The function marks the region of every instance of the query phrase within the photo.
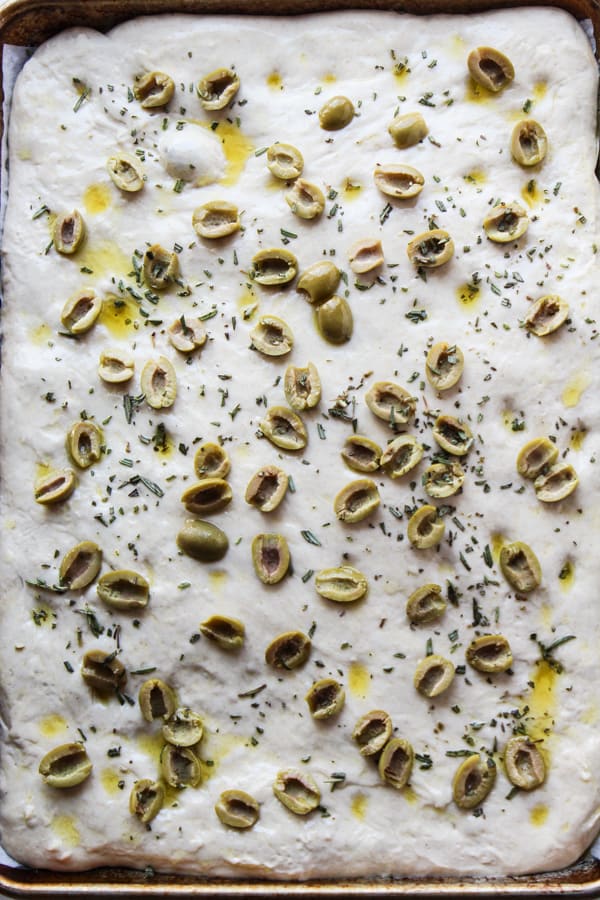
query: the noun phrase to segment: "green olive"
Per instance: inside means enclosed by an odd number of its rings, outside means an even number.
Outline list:
[[[83,744],[73,742],[60,745],[47,752],[40,762],[38,770],[46,784],[55,788],[69,788],[78,785],[88,778],[92,770],[92,763]]]
[[[387,712],[380,710],[372,710],[360,717],[353,730],[352,737],[358,745],[362,756],[372,756],[378,754],[388,742],[392,733],[392,720]]]
[[[381,447],[373,441],[365,436],[359,435],[350,435],[345,441],[341,452],[341,456],[345,463],[353,470],[364,473],[370,473],[376,471],[380,466],[382,451]]]
[[[303,421],[295,412],[282,406],[270,407],[259,426],[261,433],[279,448],[294,451],[303,449],[307,445],[308,437]]]
[[[215,805],[215,811],[222,824],[232,828],[243,829],[251,828],[258,820],[260,812],[259,804],[252,796],[241,790],[224,790],[220,795],[219,799]]]
[[[444,613],[447,605],[445,600],[442,595],[440,586],[433,583],[428,583],[413,591],[407,600],[406,609],[406,615],[411,623],[420,625],[425,624],[429,624],[440,619]]]
[[[201,740],[204,732],[204,726],[201,718],[197,713],[186,707],[182,707],[175,710],[164,722],[162,726],[162,733],[163,737],[168,743],[178,747],[193,747]]]
[[[438,519],[437,510],[434,506],[427,504],[417,509],[410,517],[407,528],[407,535],[409,540],[416,549],[429,549],[439,544],[443,538],[445,530],[445,525],[442,519]]]
[[[411,262],[418,267],[433,268],[446,264],[452,257],[454,252],[454,243],[447,231],[440,229],[435,229],[422,233],[409,242],[407,249],[407,253]]]
[[[154,819],[161,809],[163,805],[165,796],[164,787],[158,782],[147,779],[143,779],[135,782],[130,794],[129,805],[130,813],[138,818],[142,824],[147,824]]]
[[[351,246],[348,252],[350,267],[355,274],[364,274],[370,272],[383,265],[384,261],[383,248],[379,239],[364,238],[357,241]]]
[[[292,145],[284,143],[275,143],[268,148],[267,153],[267,166],[274,177],[284,181],[289,181],[293,180],[301,175],[304,167],[304,160],[302,155],[298,149]]]
[[[333,344],[342,344],[350,340],[353,332],[353,318],[351,309],[346,299],[334,294],[333,296],[319,305],[316,314],[317,325],[322,336],[329,342]]]
[[[194,210],[192,218],[192,225],[197,235],[202,238],[211,240],[224,238],[238,231],[241,225],[237,206],[227,201],[221,200],[210,201]]]
[[[534,166],[542,162],[546,155],[548,146],[547,136],[542,126],[536,121],[532,119],[525,119],[516,124],[512,133],[510,145],[512,155],[514,160],[521,165],[527,167]]]
[[[279,772],[273,785],[273,791],[278,800],[292,812],[297,815],[306,815],[318,807],[321,800],[321,793],[312,776],[308,773],[290,769]]]
[[[161,356],[156,360],[151,360],[146,363],[142,371],[140,382],[142,391],[149,406],[155,409],[169,408],[175,402],[177,391],[177,380],[175,370],[171,362],[165,356]]]
[[[426,358],[426,376],[431,385],[439,391],[447,390],[455,386],[461,378],[464,368],[464,357],[460,348],[456,345],[449,345],[445,342],[439,342],[431,347]]]
[[[535,743],[525,735],[518,735],[511,738],[507,743],[504,753],[504,764],[507,776],[512,784],[523,790],[530,791],[540,787],[546,779],[546,767],[544,758]]]
[[[337,602],[344,603],[353,602],[363,598],[368,590],[368,581],[362,572],[350,566],[344,565],[336,568],[323,569],[317,573],[315,580],[315,588],[321,597]]]
[[[354,104],[345,96],[334,96],[323,105],[319,112],[319,123],[321,128],[328,131],[333,131],[342,129],[348,125],[352,120],[355,114]]]
[[[210,442],[204,442],[197,450],[194,457],[194,471],[199,479],[212,478],[225,479],[229,473],[231,465],[229,457],[221,445]]]
[[[133,358],[128,351],[120,349],[106,350],[101,352],[99,362],[98,373],[101,379],[108,383],[117,384],[124,383],[130,380],[133,376],[135,368],[135,363]]]
[[[479,754],[475,753],[466,758],[459,766],[453,777],[452,788],[454,802],[461,809],[469,810],[479,806],[489,794],[495,782],[496,776],[496,766],[493,759],[489,756],[482,760]]]
[[[374,181],[377,188],[385,195],[397,199],[409,199],[418,195],[422,190],[425,182],[422,174],[416,169],[410,166],[401,164],[390,164],[384,166],[378,165],[374,171]]]
[[[563,462],[558,462],[550,467],[547,471],[535,478],[534,483],[534,488],[538,499],[543,502],[558,502],[566,498],[575,490],[578,485],[579,481],[577,474],[571,465]]]
[[[225,650],[237,650],[243,646],[245,638],[245,628],[243,623],[237,619],[216,614],[211,616],[200,625],[200,629],[201,633],[214,642],[220,647]]]
[[[133,89],[134,96],[140,103],[142,108],[149,109],[164,106],[170,101],[174,93],[175,86],[172,78],[163,72],[153,71],[136,79]]]
[[[439,655],[433,654],[418,662],[414,676],[414,686],[419,693],[428,698],[437,697],[449,688],[455,675],[455,668],[452,662]]]
[[[126,680],[126,669],[117,657],[117,651],[109,652],[96,648],[86,652],[82,660],[81,675],[84,681],[93,688],[101,693],[113,692],[121,688]]]
[[[80,420],[73,425],[67,434],[67,450],[74,463],[81,468],[87,468],[98,462],[102,458],[103,432],[96,424],[89,420]]]
[[[321,260],[308,267],[301,275],[297,284],[297,290],[307,293],[310,304],[320,304],[333,296],[340,282],[341,272],[331,261]]]
[[[102,309],[102,302],[93,289],[89,288],[81,290],[70,296],[64,305],[61,314],[61,323],[71,334],[82,334],[90,330],[98,318]]]
[[[541,437],[533,439],[523,446],[519,452],[516,465],[518,473],[525,478],[534,479],[538,477],[545,469],[553,465],[558,458],[559,452],[555,444],[548,437]]]
[[[205,345],[207,340],[207,334],[203,322],[198,318],[186,318],[183,314],[168,327],[168,334],[170,343],[179,351],[183,353],[191,353]]]
[[[212,523],[198,519],[187,519],[177,535],[177,545],[183,553],[201,562],[215,562],[221,560],[228,551],[229,543],[227,536],[222,530]]]
[[[412,746],[407,740],[400,738],[392,738],[385,746],[378,761],[378,770],[382,780],[399,790],[405,787],[412,772],[414,757],[414,752]]]
[[[206,75],[198,82],[197,91],[202,107],[207,110],[219,110],[225,108],[234,98],[240,87],[240,78],[231,68],[219,68]]]
[[[130,570],[116,570],[104,574],[100,578],[97,585],[97,593],[100,599],[108,606],[117,610],[133,610],[146,608],[149,600],[149,583],[142,575]]]
[[[406,389],[395,383],[387,382],[377,382],[366,392],[365,401],[368,407],[375,416],[385,421],[393,428],[399,425],[405,425],[414,417],[416,409],[416,399]]]
[[[144,185],[144,171],[139,158],[128,153],[120,152],[110,157],[107,162],[107,169],[109,175],[116,187],[125,192],[131,193],[140,191]]]
[[[257,471],[248,484],[245,495],[246,502],[264,512],[271,512],[278,507],[284,497],[288,487],[289,480],[287,474],[280,468],[274,465],[267,465]]]
[[[230,485],[224,479],[208,477],[187,488],[181,496],[181,501],[188,512],[200,515],[208,515],[221,511],[231,502],[233,495]]]
[[[257,252],[252,259],[252,267],[249,272],[250,278],[262,285],[273,286],[287,284],[295,278],[298,268],[297,259],[292,253],[284,248],[269,248]]]
[[[483,227],[489,240],[499,243],[508,243],[521,237],[527,230],[529,223],[529,219],[525,210],[517,202],[511,203],[498,203],[483,220]]]
[[[311,687],[305,696],[310,712],[313,718],[319,720],[330,718],[338,714],[344,706],[345,700],[345,693],[341,684],[334,679],[330,678],[327,678],[316,681]]]
[[[313,408],[319,403],[321,396],[321,381],[315,365],[309,361],[305,367],[288,366],[284,376],[284,391],[286,399],[292,409],[299,412]]]
[[[271,585],[280,582],[287,574],[290,564],[290,555],[287,541],[283,535],[271,533],[263,533],[255,536],[252,542],[252,556],[254,568],[257,575],[264,584]]]
[[[419,464],[422,458],[424,450],[422,446],[413,435],[403,434],[388,443],[381,457],[381,466],[393,480],[406,474]]]
[[[64,255],[71,255],[75,253],[83,243],[86,232],[85,222],[78,210],[74,210],[70,213],[59,214],[54,222],[53,235],[55,249],[60,253]]]
[[[466,653],[467,662],[476,670],[485,673],[496,673],[505,672],[513,664],[513,658],[509,642],[502,634],[497,635],[485,635],[473,639],[467,648]]]
[[[433,437],[441,448],[452,456],[462,456],[468,453],[473,443],[473,435],[468,425],[462,420],[448,415],[442,414],[437,418],[432,431]]]
[[[454,495],[460,491],[463,485],[465,478],[465,472],[459,462],[439,463],[434,463],[427,467],[422,476],[422,484],[425,491],[429,496],[435,499],[443,499]]]
[[[534,552],[527,544],[520,542],[503,545],[500,552],[499,562],[503,575],[515,589],[521,592],[529,592],[540,586],[542,575],[540,564]]]
[[[279,669],[292,670],[302,665],[307,661],[311,648],[311,641],[306,635],[298,631],[289,631],[279,635],[270,642],[265,651],[265,660],[269,666]]]
[[[569,304],[557,295],[546,295],[534,302],[523,322],[526,329],[539,337],[544,337],[558,330],[565,322],[569,315]]]
[[[513,80],[515,74],[513,65],[508,57],[493,47],[482,46],[471,51],[468,57],[467,64],[469,72],[476,83],[495,93],[499,92]]]
[[[371,479],[363,478],[349,483],[334,497],[334,510],[337,517],[340,521],[348,523],[357,523],[371,515],[380,506],[380,495],[376,484]]]
[[[34,497],[36,502],[43,505],[49,505],[66,500],[72,493],[76,485],[76,476],[74,471],[70,469],[53,469],[37,478],[34,485]]]
[[[159,244],[153,244],[146,251],[144,255],[143,266],[143,272],[146,283],[154,290],[164,290],[170,286],[177,278],[179,274],[179,262],[177,254],[166,250]]]
[[[292,212],[299,217],[303,219],[310,220],[317,218],[322,214],[325,206],[325,197],[321,189],[316,185],[299,176],[295,181],[291,189],[285,193],[285,199]]]
[[[250,333],[252,347],[267,356],[278,357],[288,354],[292,350],[294,342],[292,331],[282,319],[272,315],[266,315],[260,317],[254,329]]]
[[[102,563],[103,554],[101,549],[96,543],[89,541],[82,541],[69,550],[62,559],[59,570],[60,584],[65,586],[72,590],[80,590],[92,583],[99,573]]]
[[[412,113],[402,114],[396,116],[388,127],[388,131],[394,142],[398,148],[403,149],[416,145],[420,142],[427,136],[429,129],[422,115],[416,111]]]
[[[190,747],[182,747],[165,742],[160,755],[160,767],[162,776],[165,782],[171,787],[178,789],[198,786],[202,780],[202,773],[199,759]]]
[[[165,720],[173,715],[177,706],[176,696],[172,688],[161,679],[153,678],[145,681],[139,689],[138,700],[143,718],[149,723],[159,719]]]

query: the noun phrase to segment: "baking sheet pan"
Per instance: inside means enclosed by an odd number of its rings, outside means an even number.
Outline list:
[[[569,869],[548,874],[497,879],[389,879],[357,881],[274,882],[261,880],[239,880],[197,879],[186,876],[112,868],[65,874],[34,869],[16,868],[0,863],[0,891],[15,897],[53,897],[120,898],[159,897],[278,898],[285,896],[345,898],[406,897],[425,898],[439,896],[450,898],[481,896],[539,897],[553,895],[585,897],[600,897],[600,861],[589,855]],[[345,9],[379,9],[420,14],[477,12],[516,6],[514,0],[281,0],[275,5],[272,0],[62,0],[10,0],[0,4],[0,53],[5,45],[35,46],[65,28],[80,25],[106,31],[122,21],[138,16],[169,12],[190,13],[232,13],[293,15],[311,12]],[[600,60],[600,0],[560,0],[550,3],[539,0],[527,0],[527,6],[560,6],[579,18],[591,21],[596,41],[596,55]],[[0,104],[0,135],[5,132]]]

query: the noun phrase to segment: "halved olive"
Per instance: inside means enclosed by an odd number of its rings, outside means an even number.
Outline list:
[[[439,619],[444,614],[447,604],[441,592],[441,587],[433,583],[428,583],[416,589],[409,597],[406,606],[406,613],[408,618],[412,624],[429,624]]]
[[[409,540],[416,549],[428,549],[435,546],[440,543],[443,538],[445,530],[445,525],[443,520],[438,518],[436,507],[426,504],[417,509],[410,517],[407,528],[407,535]]]
[[[504,54],[492,47],[483,46],[470,51],[467,62],[468,69],[472,77],[476,82],[492,92],[497,93],[508,85],[514,78],[515,73],[513,65],[508,57]]]
[[[382,780],[399,790],[406,785],[412,772],[414,757],[413,748],[407,740],[400,738],[393,738],[385,745],[378,762],[378,770]]]
[[[272,533],[263,533],[255,536],[252,542],[252,556],[254,568],[257,575],[264,584],[271,585],[280,582],[288,572],[290,561],[290,555],[287,541],[283,535]]]
[[[533,741],[525,735],[518,735],[511,738],[506,745],[504,753],[504,764],[507,776],[512,784],[523,790],[530,791],[535,789],[544,783],[546,776],[546,766],[542,754]]]
[[[144,255],[143,268],[144,279],[149,286],[155,290],[164,290],[170,286],[177,278],[179,274],[179,260],[177,254],[164,249],[160,244],[153,244],[146,251]]]
[[[284,181],[290,181],[300,176],[302,173],[304,165],[304,160],[300,151],[292,145],[284,143],[275,143],[268,148],[267,153],[267,166],[274,177]]]
[[[320,334],[329,342],[335,344],[342,344],[350,340],[353,332],[353,318],[351,309],[345,298],[335,295],[320,304],[315,315]]]
[[[529,223],[529,219],[525,210],[517,202],[511,203],[498,203],[483,220],[483,226],[487,236],[491,241],[501,243],[508,243],[521,237],[527,230]]]
[[[194,471],[199,479],[212,478],[225,479],[229,473],[231,465],[229,457],[221,445],[210,442],[204,442],[197,450],[194,457]]]
[[[439,342],[431,347],[426,358],[426,376],[431,385],[439,391],[448,390],[457,384],[463,374],[464,366],[464,357],[460,348],[456,345],[449,345],[445,342]]]
[[[219,239],[230,235],[238,231],[241,225],[237,206],[227,201],[221,200],[210,201],[194,210],[192,218],[192,224],[195,231],[200,237],[207,239]]]
[[[73,742],[60,745],[47,752],[40,762],[38,771],[42,776],[45,783],[52,787],[59,788],[70,788],[82,783],[90,774],[92,770],[92,764],[82,743]]]
[[[186,510],[194,514],[205,515],[221,511],[230,503],[233,497],[232,490],[228,482],[220,478],[208,477],[187,488],[181,496],[181,501],[185,506]]]
[[[408,243],[407,250],[408,257],[413,264],[419,267],[434,268],[445,264],[452,258],[454,251],[454,243],[447,231],[440,229],[435,229],[420,234]]]
[[[409,393],[406,389],[395,383],[386,381],[387,382],[377,382],[366,392],[365,401],[368,407],[374,415],[388,423],[393,428],[397,425],[405,425],[414,417],[416,409],[416,398]]]
[[[463,468],[458,462],[444,463],[440,462],[429,465],[423,474],[422,479],[423,488],[428,495],[435,499],[440,499],[455,495],[462,488],[465,478],[465,473]]]
[[[571,465],[563,462],[558,462],[550,467],[547,471],[535,478],[534,483],[534,488],[538,499],[543,502],[558,502],[566,498],[575,490],[578,485],[579,481],[577,474]]]
[[[414,685],[417,691],[427,698],[437,697],[449,688],[455,675],[455,668],[452,662],[439,655],[433,654],[419,661],[414,674]]]
[[[374,181],[376,186],[384,195],[399,199],[409,199],[419,194],[422,190],[425,182],[422,174],[416,169],[410,166],[401,164],[390,164],[384,166],[378,165],[374,171]]]
[[[287,474],[280,468],[274,465],[267,465],[258,470],[247,485],[245,496],[246,502],[264,512],[270,512],[277,508],[283,499],[287,490],[289,481]]]
[[[136,79],[133,89],[134,96],[140,103],[142,108],[149,109],[164,106],[170,101],[174,93],[175,86],[172,78],[165,73],[158,71],[153,71]]]
[[[214,808],[218,817],[223,824],[230,827],[241,829],[251,828],[258,820],[260,811],[259,804],[252,796],[241,790],[234,789],[222,792]]]
[[[158,719],[165,720],[172,716],[177,706],[176,696],[172,688],[160,679],[154,678],[145,681],[141,686],[139,690],[138,699],[143,718],[148,722],[152,722]]]
[[[338,286],[341,276],[340,270],[331,261],[321,260],[308,267],[301,275],[298,281],[296,290],[307,293],[310,304],[319,304],[333,296]]]
[[[285,199],[292,212],[299,217],[305,219],[310,220],[316,218],[322,214],[325,206],[325,197],[321,189],[316,185],[299,176],[290,190],[285,193]]]
[[[286,322],[274,315],[266,315],[260,317],[256,325],[250,333],[252,345],[255,349],[267,356],[279,357],[287,354],[292,350],[294,341],[292,332]]]
[[[202,562],[215,562],[221,560],[227,552],[229,545],[228,537],[222,530],[212,523],[197,519],[187,519],[177,535],[177,545],[182,552],[191,557]]]
[[[359,472],[368,473],[376,471],[380,466],[382,450],[380,446],[370,439],[365,436],[359,435],[350,435],[345,441],[341,452],[341,456],[345,463],[352,469]]]
[[[158,782],[147,779],[142,779],[135,782],[130,794],[129,805],[130,813],[138,817],[142,824],[147,824],[154,819],[161,809],[163,805],[165,796],[164,787]]]
[[[96,321],[102,309],[102,301],[95,293],[93,289],[89,288],[81,290],[70,296],[64,305],[61,314],[61,323],[71,334],[82,334],[90,330]]]
[[[286,284],[292,281],[297,273],[298,266],[296,256],[284,248],[268,248],[257,252],[252,259],[252,267],[249,273],[250,277],[259,284],[269,286]]]
[[[499,562],[502,572],[511,585],[519,592],[530,592],[540,585],[542,576],[540,564],[534,552],[527,544],[520,542],[503,545],[500,552]]]
[[[546,156],[548,144],[546,133],[541,125],[533,119],[525,119],[516,124],[512,133],[510,146],[513,159],[522,166],[530,167],[539,164]]]
[[[322,129],[329,131],[339,130],[347,126],[352,120],[355,114],[354,104],[346,96],[334,96],[323,105],[319,111],[319,122]]]
[[[110,177],[117,188],[128,193],[140,191],[144,185],[144,171],[139,158],[127,153],[121,152],[110,157],[107,162],[107,169]]]
[[[158,360],[151,360],[146,363],[142,371],[140,382],[142,391],[149,406],[155,409],[167,408],[173,405],[177,392],[177,380],[175,370],[171,362],[163,356],[159,356]]]
[[[86,231],[85,223],[79,211],[74,209],[71,213],[65,213],[58,216],[54,222],[53,235],[55,249],[60,253],[64,255],[70,255],[75,253],[81,245],[85,237]]]
[[[419,464],[423,455],[424,449],[414,436],[407,434],[403,434],[388,443],[382,454],[380,462],[382,467],[391,478],[396,479],[406,474]]]
[[[103,574],[97,583],[97,593],[99,597],[107,606],[119,610],[132,610],[145,608],[149,600],[149,583],[142,575],[130,570],[116,570]]]
[[[353,602],[363,598],[368,590],[368,581],[362,572],[350,566],[344,565],[335,568],[323,569],[317,573],[315,580],[315,587],[319,596],[333,601],[343,603]]]
[[[279,635],[270,642],[265,652],[265,659],[268,664],[275,668],[290,670],[298,667],[305,663],[310,653],[311,641],[306,635],[298,631],[289,631]]]
[[[163,779],[170,787],[180,789],[186,787],[196,787],[202,782],[202,773],[199,759],[191,748],[177,746],[166,742],[160,753],[160,766]]]
[[[273,786],[273,791],[278,800],[292,812],[297,815],[306,815],[318,807],[321,800],[321,792],[310,774],[294,770],[279,771]]]
[[[101,429],[93,422],[89,420],[80,420],[74,424],[68,432],[66,444],[69,455],[75,464],[81,468],[88,468],[101,459],[102,454],[103,434]]]
[[[321,396],[321,381],[315,365],[309,361],[305,367],[289,366],[286,370],[284,377],[284,391],[286,399],[292,409],[299,411],[313,408],[319,403]]]
[[[76,485],[76,477],[75,472],[71,469],[54,469],[36,479],[34,486],[34,497],[36,502],[43,505],[49,505],[66,500],[72,493]]]
[[[115,691],[123,685],[126,679],[126,671],[124,666],[117,657],[117,651],[107,652],[96,647],[86,652],[82,660],[81,675],[85,682],[98,691],[104,693]]]
[[[190,353],[204,346],[207,340],[207,334],[203,322],[198,318],[186,318],[183,314],[173,322],[168,328],[168,332],[170,343],[178,350],[183,353]]]
[[[65,586],[72,590],[80,590],[93,582],[100,570],[103,556],[101,548],[92,541],[84,541],[76,545],[67,552],[61,562],[59,570],[60,584]]]
[[[380,503],[380,497],[377,486],[371,479],[363,478],[349,483],[334,497],[334,510],[338,520],[349,523],[357,523],[371,515],[378,507]]]
[[[345,702],[345,693],[342,685],[334,679],[330,678],[326,678],[317,681],[311,687],[305,696],[312,717],[319,720],[329,718],[339,713],[343,707]]]
[[[112,350],[103,350],[100,355],[98,373],[101,379],[106,382],[115,384],[124,383],[130,380],[133,376],[135,368],[135,363],[133,357],[126,351],[119,349]]]
[[[387,712],[380,710],[372,710],[359,718],[352,732],[352,737],[358,745],[361,755],[370,756],[378,754],[388,742],[392,733],[392,720]]]
[[[182,747],[191,747],[196,745],[202,738],[204,731],[204,726],[201,717],[191,709],[186,707],[182,707],[177,709],[167,718],[162,727],[162,735],[167,742],[175,746]]]
[[[397,147],[403,149],[416,145],[427,136],[429,129],[422,115],[416,111],[412,113],[402,114],[396,116],[388,127],[388,131]]]
[[[308,437],[303,421],[295,412],[282,406],[276,406],[270,408],[259,424],[260,431],[266,437],[277,447],[288,450],[301,450],[307,445]]]
[[[237,619],[221,615],[215,614],[200,624],[200,629],[201,633],[211,640],[218,644],[223,650],[236,650],[243,646],[245,638],[245,628],[243,623]]]
[[[451,455],[456,456],[462,456],[467,454],[473,443],[473,435],[468,425],[462,420],[446,414],[442,414],[437,418],[432,431],[433,437],[441,448]]]
[[[541,474],[544,469],[553,465],[558,458],[559,452],[555,444],[548,437],[541,437],[533,439],[523,446],[519,452],[516,465],[518,473],[526,478],[534,479]]]
[[[231,68],[219,68],[204,76],[197,85],[197,93],[204,110],[219,110],[225,108],[233,99],[239,90],[240,84],[239,76]]]
[[[482,760],[479,754],[475,753],[466,758],[459,766],[453,777],[452,788],[454,802],[461,809],[469,810],[479,806],[489,794],[495,782],[496,776],[496,766],[493,759],[489,756]]]
[[[364,274],[374,270],[384,263],[384,256],[380,239],[370,238],[365,238],[357,241],[351,246],[348,252],[350,267],[355,274]]]
[[[508,641],[502,634],[497,635],[485,635],[473,639],[466,650],[466,660],[476,670],[486,673],[497,673],[506,671],[512,665],[513,659],[512,652]]]
[[[569,304],[557,295],[547,295],[540,298],[532,304],[523,324],[528,330],[537,336],[543,337],[556,331],[567,320],[569,313]]]

